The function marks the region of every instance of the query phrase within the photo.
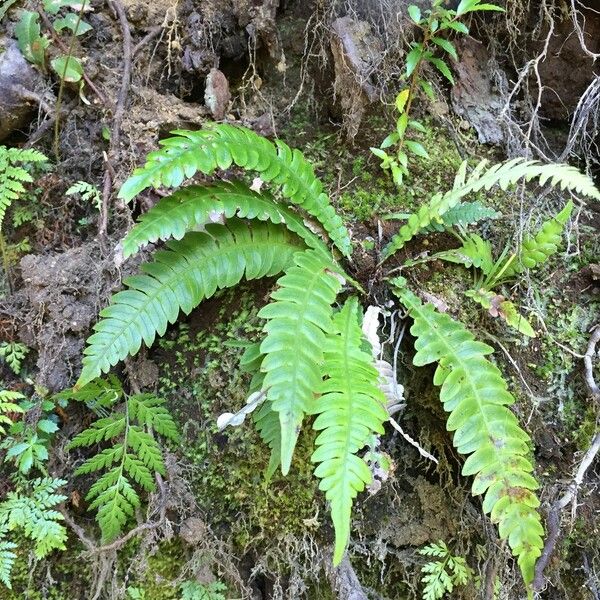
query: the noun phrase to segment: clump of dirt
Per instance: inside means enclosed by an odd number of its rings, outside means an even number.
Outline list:
[[[22,258],[20,263],[22,286],[15,294],[5,299],[0,305],[0,315],[13,322],[18,331],[19,339],[28,346],[36,350],[38,354],[36,383],[55,393],[71,385],[79,369],[85,336],[96,319],[100,307],[106,304],[107,297],[119,282],[118,272],[110,257],[97,242],[93,241],[60,253],[41,255],[28,255]]]

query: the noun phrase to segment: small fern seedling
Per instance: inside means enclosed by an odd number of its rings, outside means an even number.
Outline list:
[[[178,432],[172,417],[164,406],[164,401],[150,394],[136,394],[126,398],[120,412],[115,411],[109,416],[95,421],[92,426],[76,436],[69,445],[69,449],[90,447],[110,441],[109,446],[85,461],[76,471],[76,475],[104,473],[95,481],[89,490],[85,500],[90,501],[89,510],[97,510],[96,518],[101,530],[103,542],[111,542],[119,536],[141,502],[137,487],[149,493],[156,490],[155,475],[166,476],[166,471],[162,451],[153,434],[155,433],[173,441],[178,441]]]
[[[419,554],[439,560],[432,560],[424,565],[421,569],[423,576],[420,580],[424,585],[422,600],[440,600],[446,593],[451,594],[456,587],[464,586],[473,578],[473,573],[463,557],[454,556],[441,539],[438,543],[432,543],[419,550]]]
[[[19,375],[21,371],[21,367],[23,362],[30,350],[26,345],[18,342],[2,342],[0,345],[0,355],[13,372],[17,375]]]
[[[207,584],[203,584],[196,581],[188,580],[190,581],[184,581],[180,586],[181,595],[179,600],[226,600],[226,596],[224,594],[228,588],[221,582],[217,581]]]
[[[47,478],[37,478],[27,484],[28,490],[22,490],[8,493],[6,499],[0,503],[0,581],[11,589],[11,573],[16,557],[14,551],[19,546],[8,538],[13,531],[17,530],[28,539],[34,543],[34,553],[37,559],[42,559],[54,550],[65,550],[67,537],[66,529],[62,523],[63,515],[54,508],[66,499],[66,496],[57,493],[59,488],[66,484],[66,480]]]

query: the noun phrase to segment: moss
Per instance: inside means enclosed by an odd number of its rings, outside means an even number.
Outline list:
[[[300,534],[307,529],[305,522],[313,517],[320,501],[309,458],[314,436],[309,428],[301,435],[290,475],[284,478],[276,474],[269,486],[265,486],[264,472],[269,460],[269,451],[248,420],[241,427],[231,428],[219,433],[216,429],[216,418],[221,413],[238,409],[244,404],[249,375],[239,372],[240,347],[226,346],[227,342],[256,339],[262,325],[257,316],[259,304],[265,296],[264,289],[248,288],[221,293],[211,304],[200,309],[211,314],[210,322],[198,322],[196,313],[188,323],[179,324],[160,344],[167,352],[157,354],[160,370],[160,392],[169,400],[171,408],[182,426],[186,440],[180,451],[188,461],[200,466],[193,474],[190,481],[198,505],[214,530],[228,532],[240,551],[264,545],[270,545],[288,534]]]

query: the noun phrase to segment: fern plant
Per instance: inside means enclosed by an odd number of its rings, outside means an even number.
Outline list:
[[[136,486],[147,492],[156,491],[155,474],[166,475],[165,465],[160,447],[152,432],[177,442],[178,434],[174,421],[164,405],[164,401],[150,394],[136,394],[128,397],[122,407],[122,411],[115,411],[109,416],[99,419],[73,439],[69,445],[69,449],[89,447],[109,441],[111,445],[85,461],[76,471],[76,475],[104,472],[89,489],[86,500],[90,502],[89,510],[97,510],[96,518],[101,530],[103,542],[109,542],[117,538],[140,504],[140,497]]]
[[[422,600],[440,600],[446,593],[451,594],[456,587],[464,586],[472,579],[473,573],[463,557],[453,555],[445,543],[441,540],[437,543],[432,543],[419,550],[419,554],[434,559],[426,563],[421,569],[423,576],[420,580],[424,585]]]
[[[17,342],[2,342],[0,345],[0,355],[13,372],[17,375],[20,375],[22,363],[29,352],[30,349],[24,344]]]
[[[534,566],[543,546],[543,529],[537,508],[540,504],[534,492],[539,486],[532,474],[533,466],[528,458],[530,438],[519,426],[516,417],[508,408],[514,401],[500,372],[485,356],[493,353],[493,348],[475,340],[472,334],[461,324],[446,314],[438,313],[431,304],[424,305],[406,286],[406,280],[398,278],[393,281],[395,292],[413,319],[412,334],[416,338],[414,364],[418,366],[438,362],[433,383],[441,387],[440,396],[444,409],[448,412],[447,429],[454,432],[453,442],[458,452],[469,455],[463,466],[462,475],[475,475],[472,490],[473,495],[484,494],[483,509],[499,527],[500,536],[507,540],[518,562],[526,584],[533,582]]]
[[[351,507],[358,493],[372,481],[368,452],[360,454],[382,430],[388,416],[382,381],[370,345],[361,330],[363,315],[357,298],[349,296],[339,309],[335,300],[352,281],[328,245],[330,241],[344,257],[351,253],[350,237],[303,154],[278,141],[274,144],[246,129],[229,125],[212,125],[198,132],[179,131],[148,157],[146,165],[136,170],[120,190],[119,197],[130,200],[147,187],[177,187],[199,171],[208,175],[235,164],[274,184],[274,193],[251,191],[243,182],[184,187],[163,199],[142,217],[122,242],[124,254],[129,257],[150,242],[166,241],[166,248],[155,253],[153,261],[141,265],[141,274],[125,279],[126,290],[115,294],[87,342],[77,392],[144,345],[150,346],[182,312],[187,314],[219,289],[237,285],[243,279],[280,276],[270,302],[258,313],[265,321],[261,343],[247,346],[241,359],[245,369],[254,372],[247,405],[238,413],[222,414],[222,424],[240,422],[251,412],[258,431],[271,449],[270,474],[278,467],[287,475],[299,433],[307,416],[316,416],[313,425],[319,432],[313,457],[316,475],[329,502],[335,533],[334,564],[339,563],[349,540]],[[415,320],[413,331],[417,341],[417,364],[439,361],[434,383],[442,385],[441,398],[449,414],[448,425],[458,450],[468,455],[463,474],[474,475],[473,493],[485,493],[484,506],[517,557],[526,585],[531,584],[534,562],[540,551],[542,531],[529,452],[529,439],[508,407],[514,400],[497,368],[485,358],[492,348],[476,341],[463,326],[421,304],[416,296],[396,281],[398,295]],[[467,179],[464,164],[450,193],[438,195],[403,227],[388,252],[389,256],[423,229],[443,224],[447,212],[449,227],[464,214],[477,221],[485,210],[460,203],[471,192],[499,183],[504,186],[521,178],[538,177],[593,196],[598,193],[589,180],[573,169],[516,160],[486,170],[484,163]],[[115,474],[90,496],[96,506],[105,503],[100,497],[125,471],[112,466],[125,456],[122,442],[93,458],[89,472],[104,468],[104,459]],[[105,423],[116,431],[104,434],[104,423],[79,439],[85,445],[116,437],[122,441],[128,417],[119,412]],[[324,230],[323,239],[304,223],[311,218]],[[121,527],[131,505],[111,530],[112,534]]]
[[[15,402],[26,399],[24,395],[18,392],[7,390],[0,390],[0,434],[5,435],[8,427],[13,426],[16,417],[25,412],[23,408]]]
[[[43,558],[54,550],[65,550],[67,537],[66,529],[62,523],[63,515],[54,508],[66,499],[66,496],[59,494],[57,490],[67,482],[63,480],[47,477],[33,480],[27,486],[31,490],[25,491],[9,492],[5,500],[0,503],[0,580],[6,587],[11,588],[11,573],[16,557],[14,551],[19,546],[8,538],[11,532],[18,530],[34,544],[34,555],[39,559]]]
[[[7,148],[6,146],[0,146],[0,232],[6,211],[13,202],[21,197],[26,191],[24,184],[33,182],[29,166],[31,164],[38,164],[47,161],[47,157],[40,152],[32,149]]]

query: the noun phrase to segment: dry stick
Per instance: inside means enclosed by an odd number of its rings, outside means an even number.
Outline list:
[[[163,30],[163,26],[157,26],[150,29],[144,38],[137,43],[134,47],[132,51],[133,56],[135,57],[139,51],[147,44],[159,35]]]
[[[560,531],[560,513],[569,503],[573,503],[572,512],[574,518],[576,509],[577,493],[583,481],[585,474],[600,450],[600,431],[594,435],[590,446],[583,456],[573,480],[568,489],[561,498],[554,502],[549,512],[547,521],[548,535],[541,555],[536,565],[534,582],[533,584],[534,590],[539,591],[544,587],[544,578],[543,573],[549,561],[557,543]],[[593,378],[592,367],[592,358],[595,352],[596,345],[600,340],[600,325],[597,325],[590,339],[584,359],[586,382],[594,399],[600,399],[598,387]]]
[[[600,340],[600,324],[598,324],[594,327],[592,335],[590,338],[586,352],[584,356],[585,380],[588,387],[592,395],[595,400],[600,400],[600,389],[596,383],[593,376],[593,368],[592,359],[596,350],[596,345]]]
[[[106,165],[103,182],[101,213],[98,233],[101,240],[105,238],[107,233],[109,205],[113,180],[110,161],[118,159],[120,151],[120,132],[131,81],[132,60],[133,54],[130,28],[124,8],[120,0],[107,0],[108,4],[116,14],[120,24],[123,40],[123,73],[112,125],[108,155],[105,161]]]

